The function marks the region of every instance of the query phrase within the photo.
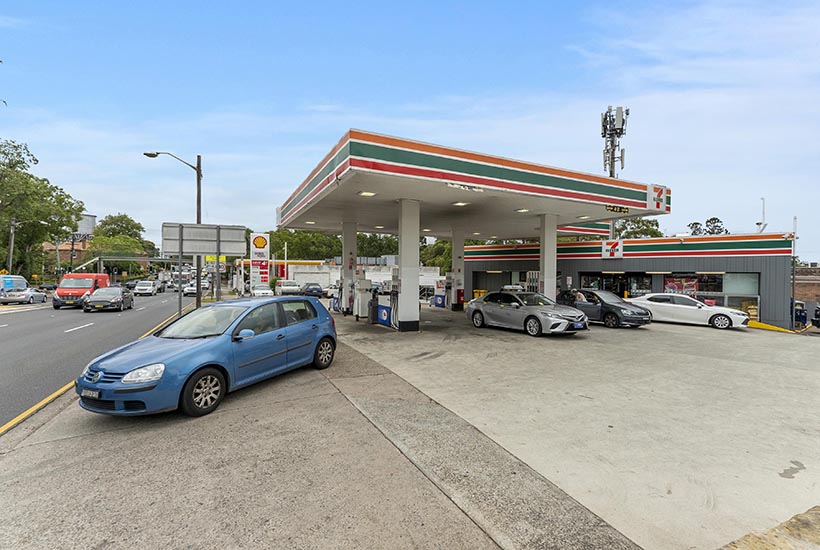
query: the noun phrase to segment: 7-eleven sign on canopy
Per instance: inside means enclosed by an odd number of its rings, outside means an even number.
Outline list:
[[[647,201],[647,209],[653,210],[664,211],[666,210],[666,203],[667,187],[655,184],[648,186]]]
[[[614,241],[602,241],[602,258],[606,259],[623,258],[623,241],[618,240]]]

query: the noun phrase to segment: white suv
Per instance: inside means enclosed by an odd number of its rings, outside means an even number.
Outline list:
[[[155,281],[139,281],[135,287],[133,291],[133,295],[156,295],[158,291],[157,285]]]
[[[293,280],[283,280],[281,279],[276,282],[275,293],[277,296],[286,295],[298,295],[301,290],[301,285],[297,282]]]

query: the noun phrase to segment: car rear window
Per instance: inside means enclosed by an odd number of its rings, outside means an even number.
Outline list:
[[[300,301],[293,301],[283,302],[282,305],[288,325],[292,325],[316,318],[317,314],[312,304],[306,301],[298,300]]]

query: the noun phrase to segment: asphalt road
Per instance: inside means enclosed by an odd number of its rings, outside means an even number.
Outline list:
[[[91,359],[111,349],[136,339],[176,312],[178,304],[177,293],[167,292],[150,297],[136,297],[133,309],[121,313],[110,311],[85,313],[80,309],[53,309],[50,301],[44,304],[0,306],[0,425],[2,425],[77,377]],[[193,302],[194,298],[184,298],[183,305]]]

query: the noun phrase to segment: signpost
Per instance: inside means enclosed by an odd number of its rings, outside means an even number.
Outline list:
[[[250,254],[251,262],[250,283],[252,288],[256,284],[262,284],[269,283],[270,279],[269,266],[270,249],[269,236],[267,233],[252,233],[251,240]]]
[[[211,254],[222,259],[227,255],[244,256],[246,252],[245,227],[236,225],[188,224],[170,223],[166,222],[162,224],[162,246],[163,254],[167,256],[178,255],[178,273],[182,273],[182,255],[198,256]],[[182,316],[182,288],[180,288],[179,297],[178,314]],[[221,299],[221,286],[217,280],[216,289],[217,300]],[[201,277],[201,273],[195,273],[194,276]]]

